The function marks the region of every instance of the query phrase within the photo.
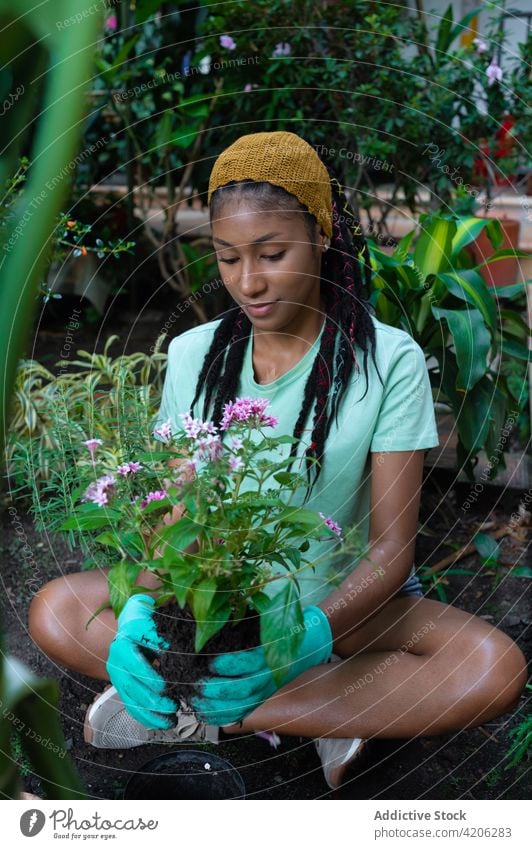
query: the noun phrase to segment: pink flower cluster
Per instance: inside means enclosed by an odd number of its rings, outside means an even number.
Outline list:
[[[167,490],[151,491],[142,499],[140,506],[144,508],[153,501],[158,501],[162,500],[168,496]]]
[[[180,419],[182,419],[185,432],[188,437],[195,438],[203,434],[208,435],[214,435],[217,433],[217,429],[213,423],[209,421],[205,421],[205,422],[198,418],[193,418],[189,413],[180,414]]]
[[[125,477],[130,474],[135,474],[143,467],[140,463],[136,461],[131,461],[117,467],[117,473],[122,476]]]
[[[163,442],[169,442],[172,436],[171,420],[168,420],[162,424],[158,427],[153,430],[153,436],[159,436]]]
[[[209,436],[200,437],[196,442],[196,448],[192,459],[195,461],[216,461],[223,453],[223,446],[220,437],[216,435],[207,435]]]
[[[97,447],[103,444],[101,439],[95,438],[90,438],[82,443],[86,446],[90,453],[92,460],[94,460]]]
[[[336,536],[341,537],[342,530],[340,526],[331,518],[326,516],[321,512],[319,512],[319,516],[323,519],[324,523]]]
[[[98,505],[99,506],[105,506],[108,502],[108,494],[113,488],[116,481],[115,477],[111,474],[106,474],[98,479],[88,487],[82,497],[82,501],[89,501]]]
[[[224,413],[221,424],[221,430],[227,430],[232,424],[239,423],[244,423],[258,428],[266,426],[275,427],[278,423],[278,419],[274,416],[265,413],[265,409],[269,403],[268,399],[238,398],[233,402],[226,403],[224,407]]]

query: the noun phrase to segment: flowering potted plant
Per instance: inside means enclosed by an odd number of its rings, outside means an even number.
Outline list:
[[[235,649],[251,648],[262,644],[275,682],[280,682],[287,667],[295,660],[304,632],[298,577],[303,570],[315,568],[317,561],[309,556],[312,541],[332,541],[325,558],[361,551],[360,539],[354,527],[342,541],[342,531],[333,519],[301,506],[290,505],[290,498],[307,483],[306,478],[288,469],[293,460],[283,448],[298,442],[291,435],[269,436],[264,431],[277,425],[277,419],[266,411],[268,400],[241,398],[226,405],[220,427],[182,413],[182,431],[175,433],[169,421],[156,428],[153,435],[165,444],[165,450],[143,452],[134,459],[110,463],[100,439],[85,440],[87,452],[79,461],[79,486],[73,496],[79,501],[61,529],[85,535],[94,534],[95,541],[107,547],[116,560],[109,574],[110,603],[117,617],[130,595],[147,590],[135,583],[142,569],[156,574],[159,579],[156,620],[159,633],[167,638],[172,650],[162,655],[161,670],[175,697],[186,696],[184,689],[208,671],[208,655]],[[165,612],[170,602],[178,612],[178,622]]]

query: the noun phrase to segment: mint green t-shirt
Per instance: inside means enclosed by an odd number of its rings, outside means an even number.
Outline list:
[[[438,446],[438,438],[431,389],[423,351],[407,332],[387,325],[371,316],[376,332],[375,357],[382,380],[380,382],[370,351],[367,359],[368,381],[367,393],[362,350],[357,347],[355,351],[360,373],[354,370],[338,411],[338,424],[333,421],[326,443],[321,472],[306,506],[331,517],[344,529],[356,524],[363,543],[368,543],[371,476],[371,452],[407,451]],[[189,330],[174,338],[170,343],[161,406],[154,426],[168,420],[177,431],[183,426],[178,414],[189,411],[195,392],[197,378],[215,331],[220,323],[219,319]],[[252,362],[252,335],[247,344],[237,397],[258,397],[270,399],[266,412],[276,416],[280,422],[271,434],[292,434],[302,404],[304,388],[320,344],[321,333],[312,346],[297,364],[279,378],[269,384],[260,384],[255,380]],[[313,542],[306,556],[322,560],[315,570],[307,568],[299,576],[302,606],[319,603],[333,590],[338,582],[356,567],[358,560],[346,562],[337,557],[328,563],[322,556],[336,546],[335,542]],[[310,413],[298,452],[299,458],[311,440],[313,411]],[[302,504],[305,493],[303,489],[292,497],[291,504]],[[202,418],[203,390],[193,414]],[[274,581],[267,585],[273,593],[281,590],[281,581]],[[305,474],[305,467],[296,460],[291,470]],[[279,450],[286,456],[291,446],[281,446]],[[272,477],[270,487],[277,486]],[[271,567],[276,573],[283,569]]]

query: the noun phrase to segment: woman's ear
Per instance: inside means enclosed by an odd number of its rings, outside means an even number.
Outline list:
[[[319,234],[317,240],[317,244],[319,248],[322,252],[326,251],[330,245],[330,238],[326,236],[325,232],[321,226],[319,226]],[[318,230],[318,225],[317,228]]]

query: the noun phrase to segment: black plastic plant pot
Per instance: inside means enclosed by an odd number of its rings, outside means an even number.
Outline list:
[[[146,762],[130,779],[124,791],[124,799],[160,800],[165,799],[245,799],[245,786],[241,775],[233,765],[219,756],[197,750],[178,749],[167,753]]]

